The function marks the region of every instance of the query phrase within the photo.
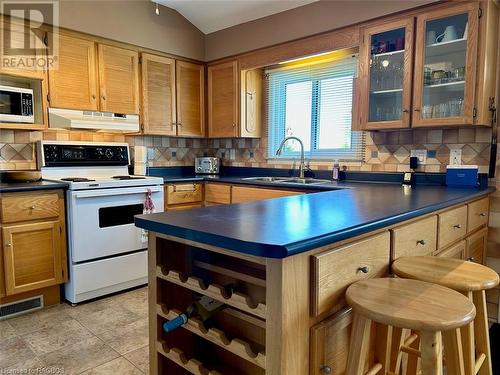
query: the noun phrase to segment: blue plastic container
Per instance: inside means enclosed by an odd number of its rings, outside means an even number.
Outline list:
[[[446,182],[446,186],[463,187],[478,187],[478,165],[447,165]]]

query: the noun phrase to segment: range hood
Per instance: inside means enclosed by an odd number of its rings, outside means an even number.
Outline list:
[[[82,129],[106,132],[139,132],[139,115],[122,114],[107,112],[85,111],[54,108],[49,108],[49,128],[77,129]]]

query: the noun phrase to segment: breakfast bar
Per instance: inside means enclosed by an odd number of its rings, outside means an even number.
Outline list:
[[[149,269],[150,369],[152,374],[285,374],[289,375],[318,374],[340,374],[345,371],[352,319],[352,314],[344,299],[346,288],[354,282],[369,278],[389,276],[391,261],[403,255],[431,255],[456,257],[484,263],[490,188],[467,189],[424,185],[410,188],[395,184],[341,183],[332,190],[312,191],[299,195],[238,204],[221,205],[184,211],[136,216],[136,225],[149,231]],[[180,329],[166,334],[162,328],[164,323],[178,316],[199,295],[205,295],[225,304],[226,308],[216,314],[208,327],[196,319],[191,319]]]

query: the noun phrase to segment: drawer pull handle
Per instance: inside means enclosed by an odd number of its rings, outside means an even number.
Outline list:
[[[456,224],[452,227],[456,229],[461,229],[462,227],[462,225],[460,224]]]
[[[324,374],[331,374],[332,372],[332,370],[330,366],[325,365],[321,365],[320,367],[320,371]]]
[[[484,217],[488,216],[487,215],[486,213],[480,213],[479,216]]]
[[[426,241],[424,240],[418,240],[416,241],[417,245],[420,244],[421,245],[425,245],[426,243]]]
[[[467,262],[468,261],[474,262],[475,260],[475,258],[474,257],[471,257],[467,258]]]
[[[9,247],[13,246],[12,245],[11,243],[8,243],[4,246]]]
[[[362,266],[358,268],[358,272],[363,272],[361,273],[367,274],[369,271],[369,267],[367,266]]]
[[[34,210],[36,207],[37,206],[33,205],[30,207],[30,210]]]
[[[179,187],[175,185],[173,187],[173,192],[195,192],[197,190],[197,186],[194,184],[193,183],[192,188],[187,188]]]

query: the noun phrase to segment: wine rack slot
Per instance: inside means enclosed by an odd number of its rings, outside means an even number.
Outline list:
[[[157,266],[157,277],[190,290],[207,296],[223,303],[264,319],[266,318],[266,305],[259,302],[254,302],[250,296],[239,292],[235,292],[228,294],[223,286],[216,284],[210,284],[206,285],[202,279],[194,276],[184,276],[181,272],[173,270],[169,270],[161,266]]]
[[[184,328],[197,335],[221,347],[246,360],[264,369],[265,369],[265,353],[261,352],[255,352],[249,343],[241,339],[237,338],[231,339],[227,337],[225,332],[217,328],[206,328],[202,321],[192,317],[184,326]],[[166,319],[171,320],[177,317],[181,312],[181,311],[174,309],[169,310],[165,305],[157,305],[157,313]]]
[[[157,351],[162,355],[172,361],[192,374],[197,375],[221,375],[220,373],[214,370],[212,371],[208,370],[202,363],[196,359],[192,358],[188,359],[182,350],[174,347],[169,348],[165,341],[157,341]]]

